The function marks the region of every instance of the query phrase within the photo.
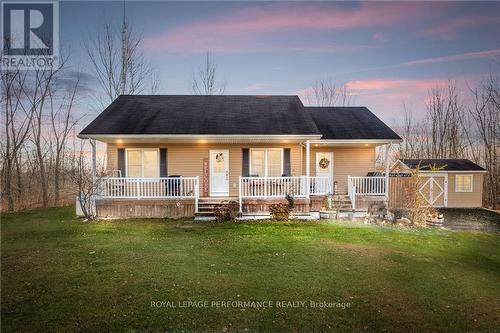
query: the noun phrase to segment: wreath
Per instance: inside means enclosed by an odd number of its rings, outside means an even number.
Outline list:
[[[319,162],[319,164],[320,168],[324,169],[328,168],[328,167],[330,163],[330,161],[326,158],[322,158]]]

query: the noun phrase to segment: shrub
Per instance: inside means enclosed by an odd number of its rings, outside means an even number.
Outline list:
[[[288,205],[291,210],[293,210],[295,207],[295,197],[294,199],[293,195],[287,194],[286,197],[287,202],[288,200]]]
[[[269,207],[269,210],[271,214],[272,219],[278,221],[283,221],[288,220],[292,209],[289,204],[285,203],[279,203],[275,204],[271,204]]]
[[[400,208],[393,208],[395,209],[390,209],[390,213],[391,211],[394,215],[395,220],[396,219],[400,219],[404,217],[407,218],[409,215],[408,210]]]
[[[238,216],[239,206],[238,202],[234,201],[229,201],[215,207],[214,212],[215,216],[218,221],[229,221],[236,220],[234,219]]]

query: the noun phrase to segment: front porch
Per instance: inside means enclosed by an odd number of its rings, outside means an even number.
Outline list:
[[[171,217],[175,218],[210,215],[210,208],[229,200],[237,201],[239,205],[239,212],[242,217],[261,216],[267,216],[269,205],[280,202],[286,202],[286,195],[293,196],[296,200],[295,214],[319,216],[319,212],[336,210],[351,211],[366,211],[368,207],[364,203],[368,200],[387,201],[387,194],[386,177],[382,176],[368,177],[348,177],[348,193],[341,193],[336,190],[336,184],[331,182],[331,178],[314,176],[280,177],[239,177],[237,197],[209,197],[200,196],[200,184],[199,177],[180,177],[139,178],[135,177],[103,177],[97,180],[98,186],[98,192],[96,198],[96,211],[98,216],[105,218],[128,217]],[[336,200],[343,201],[343,206],[337,206]]]
[[[200,140],[178,143],[125,142],[107,143],[107,174],[98,177],[93,169],[96,186],[96,213],[100,217],[183,217],[204,215],[208,207],[231,199],[238,202],[240,216],[262,216],[269,213],[269,205],[278,202],[286,202],[286,196],[293,196],[297,203],[296,213],[313,215],[319,217],[319,212],[346,211],[367,211],[372,201],[384,202],[388,199],[387,173],[375,173],[375,148],[385,143],[369,140],[344,141],[332,140],[307,140],[278,137],[266,143],[261,138],[253,142],[227,142]],[[388,170],[388,144],[385,144],[385,169]],[[93,150],[93,160],[95,164],[95,142],[91,139]]]

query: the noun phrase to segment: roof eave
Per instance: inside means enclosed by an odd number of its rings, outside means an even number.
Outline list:
[[[311,140],[310,142],[314,144],[316,143],[331,144],[387,144],[400,143],[404,140],[400,139],[322,139],[318,140]]]
[[[322,135],[318,134],[267,134],[263,135],[255,134],[248,135],[234,134],[219,135],[195,134],[79,134],[77,138],[84,139],[94,139],[98,141],[106,142],[110,143],[115,142],[156,142],[160,141],[179,142],[204,142],[208,143],[215,142],[292,142],[300,142],[319,139]]]

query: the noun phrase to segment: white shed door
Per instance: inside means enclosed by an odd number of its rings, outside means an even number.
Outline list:
[[[446,174],[441,174],[437,175],[420,175],[419,192],[425,200],[426,206],[437,207],[447,207],[448,193],[448,178]]]

